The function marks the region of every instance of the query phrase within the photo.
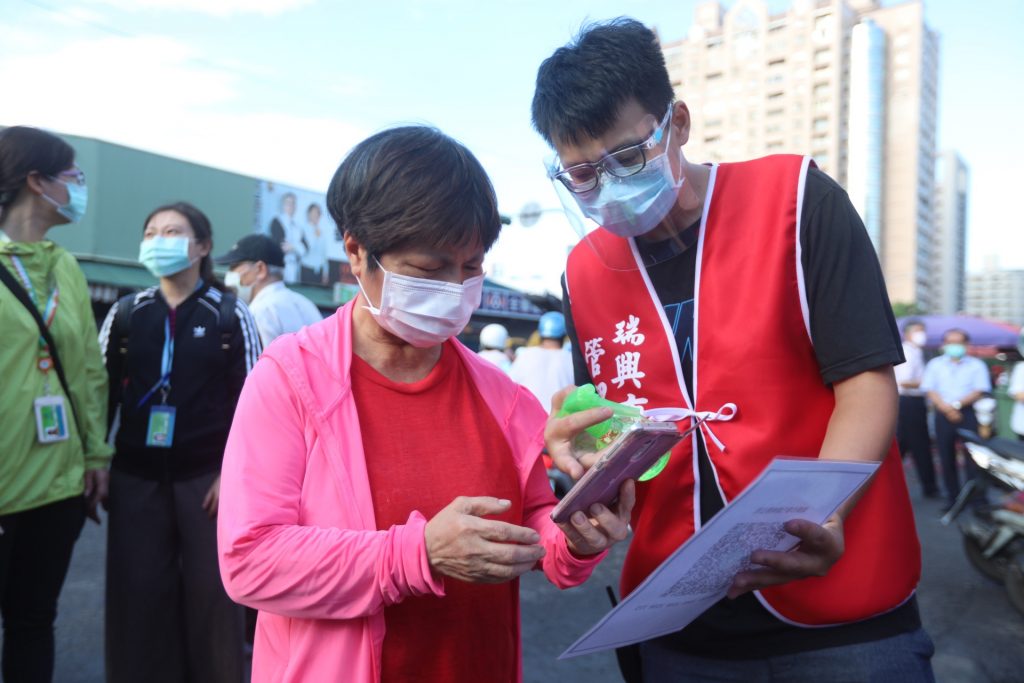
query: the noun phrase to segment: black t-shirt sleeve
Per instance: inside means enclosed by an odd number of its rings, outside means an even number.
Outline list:
[[[566,277],[564,273],[561,278],[563,310],[566,327],[566,333],[570,340],[574,375],[574,383],[578,386],[593,382],[590,377],[572,316],[571,304],[566,283]]]
[[[810,319],[811,335],[822,379],[828,385],[881,366],[898,364],[904,361],[900,338],[877,256],[863,223],[843,189],[823,172],[813,168],[808,171],[806,184],[800,237]]]

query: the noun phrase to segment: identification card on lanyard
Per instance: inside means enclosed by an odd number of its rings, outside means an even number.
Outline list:
[[[44,378],[43,387],[44,395],[33,400],[33,407],[37,430],[37,440],[41,445],[63,441],[69,438],[68,416],[63,395],[53,395],[50,389],[49,372],[53,367],[50,350],[41,334],[38,343],[38,351],[37,366]],[[51,290],[42,312],[42,317],[47,328],[51,327],[59,304],[60,297],[57,285],[51,282]],[[11,254],[10,259],[30,298],[38,306],[37,294],[26,269],[18,256]]]
[[[42,444],[52,443],[67,440],[69,436],[65,406],[63,396],[47,395],[34,399],[34,407],[38,442]]]
[[[146,438],[146,446],[154,447],[170,448],[173,444],[175,417],[176,407],[165,405],[154,405],[150,410]]]

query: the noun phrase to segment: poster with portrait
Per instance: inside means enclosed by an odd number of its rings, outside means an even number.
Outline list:
[[[345,276],[349,271],[340,233],[327,211],[324,194],[267,181],[260,181],[256,204],[254,231],[268,235],[281,245],[284,255],[284,282],[324,286],[332,286],[337,282],[347,280]]]

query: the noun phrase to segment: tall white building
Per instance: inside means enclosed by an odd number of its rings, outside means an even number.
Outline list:
[[[1024,269],[1012,270],[1000,269],[994,259],[989,259],[982,271],[968,274],[966,292],[967,303],[966,308],[968,313],[991,318],[1024,326]]]
[[[794,0],[785,12],[771,15],[764,0],[738,0],[726,11],[717,0],[697,6],[689,36],[662,47],[677,96],[688,104],[693,122],[686,155],[693,161],[736,161],[776,153],[810,154],[824,171],[846,186],[877,248],[891,299],[932,309],[933,204],[937,92],[938,37],[925,23],[922,0],[912,0],[883,8],[877,0]]]
[[[966,223],[969,180],[969,171],[962,158],[953,150],[945,150],[939,157],[936,170],[937,181],[935,192],[935,235],[932,254],[932,312],[942,314],[952,314],[965,310]]]

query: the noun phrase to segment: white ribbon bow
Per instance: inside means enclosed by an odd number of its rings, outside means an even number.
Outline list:
[[[689,408],[668,407],[664,408],[656,408],[643,411],[644,416],[656,422],[675,422],[692,417],[697,421],[694,426],[699,425],[722,452],[726,451],[726,447],[716,436],[708,423],[715,421],[731,421],[739,411],[737,405],[730,402],[723,405],[716,411],[696,411]]]

